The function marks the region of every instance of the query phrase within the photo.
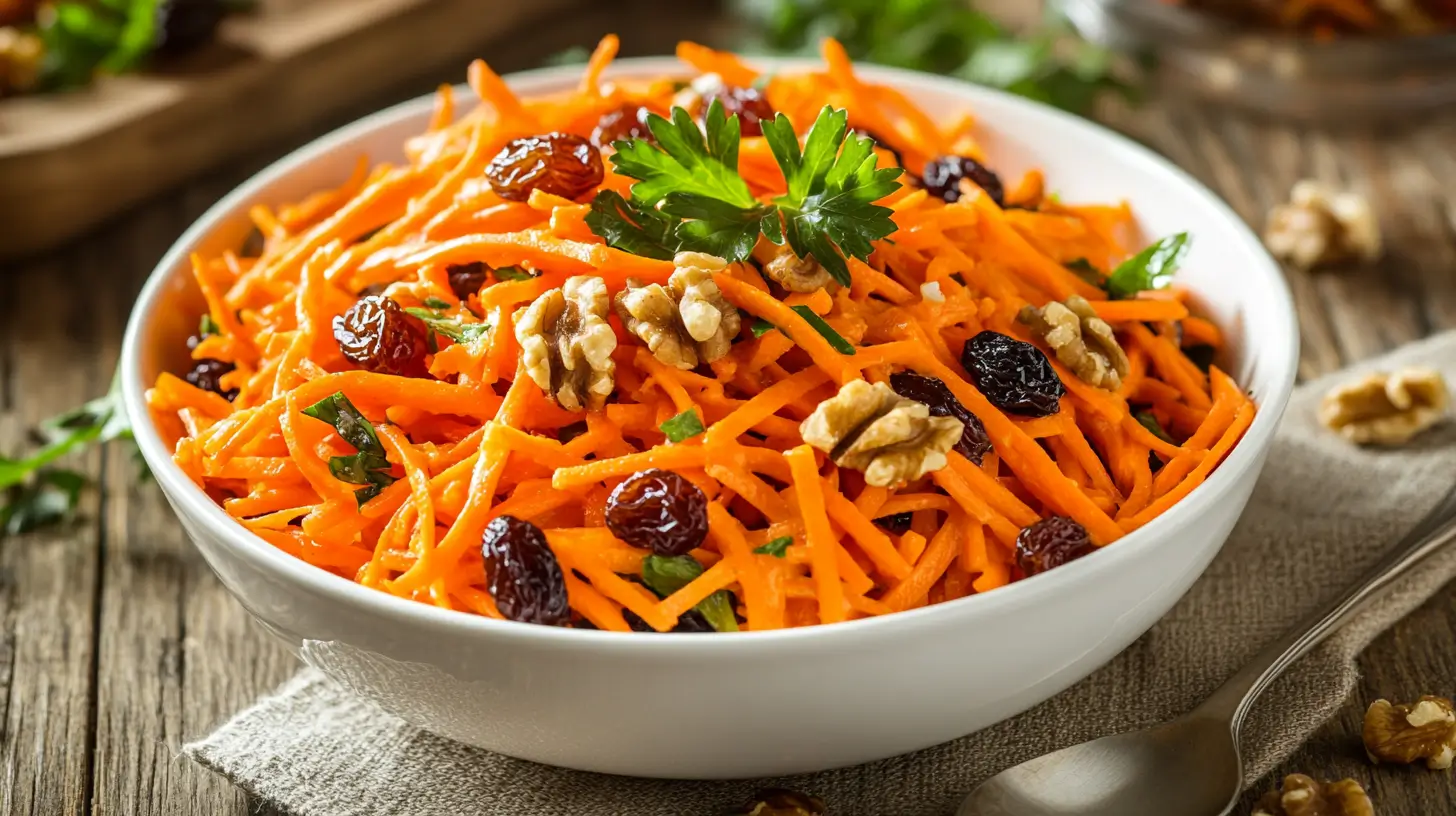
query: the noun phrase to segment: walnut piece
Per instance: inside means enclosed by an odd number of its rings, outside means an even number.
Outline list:
[[[711,275],[726,268],[728,263],[720,257],[694,252],[681,252],[674,257],[676,269],[665,286],[656,283],[645,285],[634,279],[629,279],[627,286],[615,299],[615,308],[626,329],[644,341],[655,358],[662,363],[688,371],[702,362],[712,363],[726,356],[741,325],[740,314],[723,296]]]
[[[1323,784],[1304,774],[1292,774],[1285,777],[1281,790],[1266,793],[1254,809],[1252,816],[1374,816],[1373,806],[1367,794],[1357,781],[1349,779]]]
[[[599,410],[614,388],[615,364],[611,356],[617,345],[616,336],[607,321],[610,301],[604,279],[593,276],[576,276],[567,279],[562,287],[548,291],[514,313],[515,335],[522,349],[521,359],[528,376],[568,411]]]
[[[1092,386],[1109,390],[1117,390],[1129,368],[1128,358],[1120,346],[1110,325],[1097,316],[1091,305],[1082,296],[1072,295],[1062,302],[1051,301],[1040,309],[1025,305],[1017,317],[1019,321],[1031,328],[1032,332],[1048,344],[1062,364],[1073,370],[1077,377]]]
[[[1394,705],[1383,699],[1374,701],[1366,712],[1362,733],[1367,754],[1372,762],[1407,764],[1423,759],[1427,767],[1436,770],[1450,769],[1456,755],[1456,714],[1449,699],[1426,695],[1414,704]]]
[[[788,291],[799,293],[811,293],[822,289],[831,282],[831,277],[821,264],[812,257],[800,258],[786,242],[777,249],[774,255],[763,267],[767,276]]]
[[[1334,191],[1328,186],[1312,180],[1302,180],[1293,186],[1289,202],[1275,207],[1270,213],[1264,236],[1265,244],[1272,253],[1299,268],[1305,269],[1356,259],[1372,262],[1381,255],[1382,239],[1378,221],[1368,201],[1358,193]]]
[[[801,435],[806,443],[828,454],[837,465],[862,471],[867,484],[878,487],[899,486],[944,467],[947,463],[947,453],[962,436],[963,423],[952,417],[932,417],[926,405],[900,396],[886,384],[855,380],[844,385],[835,396],[822,402],[800,426]]]
[[[754,798],[737,810],[731,812],[728,816],[825,816],[826,804],[818,797],[784,789],[764,789],[755,794]]]
[[[1322,424],[1357,444],[1399,445],[1408,441],[1418,433],[1438,423],[1447,415],[1450,399],[1445,381],[1438,371],[1409,367],[1392,373],[1376,372],[1360,380],[1337,386],[1325,395],[1319,408],[1319,418]]]

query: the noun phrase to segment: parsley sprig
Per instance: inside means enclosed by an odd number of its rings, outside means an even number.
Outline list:
[[[355,455],[330,457],[329,472],[339,481],[365,486],[355,491],[356,502],[361,507],[397,480],[390,472],[392,467],[372,425],[342,392],[337,392],[302,410],[305,415],[330,424],[344,441],[356,449]]]
[[[846,256],[867,260],[874,242],[895,231],[890,209],[874,203],[899,188],[900,168],[878,168],[873,139],[848,132],[846,111],[825,106],[807,133],[802,150],[793,124],[782,113],[763,123],[764,137],[786,180],[787,192],[767,203],[757,200],[738,171],[740,133],[737,115],[727,116],[717,99],[710,104],[701,129],[685,109],[673,107],[670,120],[652,113],[646,122],[655,140],[616,141],[613,162],[620,174],[636,179],[629,200],[609,190],[597,194],[586,222],[610,245],[638,255],[666,259],[683,250],[703,252],[738,261],[747,260],[761,235],[778,245],[787,242],[800,257],[814,257],[841,285],[851,284]]]

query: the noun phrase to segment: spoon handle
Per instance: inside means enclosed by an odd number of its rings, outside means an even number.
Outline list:
[[[1344,624],[1358,607],[1431,554],[1456,540],[1456,486],[1385,556],[1339,597],[1278,638],[1228,680],[1198,709],[1197,714],[1228,719],[1236,734],[1256,698],[1291,665]]]

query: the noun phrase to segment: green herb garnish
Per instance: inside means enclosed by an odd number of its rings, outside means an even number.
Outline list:
[[[469,344],[481,339],[491,330],[490,323],[466,323],[454,318],[445,317],[434,311],[416,307],[405,308],[406,312],[420,319],[435,332],[459,343]]]
[[[672,557],[649,555],[642,561],[642,581],[654,592],[660,596],[666,598],[689,584],[705,571],[697,560],[687,555]],[[739,627],[733,609],[732,596],[725,590],[718,590],[693,607],[719,632],[738,631]]]
[[[785,558],[788,546],[792,545],[793,539],[789,536],[782,536],[769,541],[759,547],[753,549],[753,553],[769,555],[780,558]]]
[[[688,410],[663,422],[659,427],[671,442],[679,443],[704,433],[705,428],[695,410]]]
[[[492,274],[500,281],[515,281],[530,280],[536,276],[521,267],[512,265],[499,268],[492,270]]]
[[[1139,411],[1134,414],[1135,420],[1155,436],[1162,440],[1171,444],[1178,444],[1167,432],[1156,417],[1149,411]]]
[[[1125,299],[1134,297],[1141,291],[1160,289],[1168,286],[1191,245],[1188,232],[1181,232],[1161,239],[1122,263],[1107,276],[1105,287],[1112,299]]]
[[[760,337],[776,328],[773,324],[761,318],[757,318],[750,328],[752,335],[756,338]]]
[[[1085,258],[1077,258],[1065,263],[1064,267],[1071,271],[1084,281],[1099,288],[1103,288],[1106,283],[1106,276],[1098,268]]]
[[[856,353],[854,346],[849,342],[818,315],[805,305],[798,305],[790,307],[802,317],[820,334],[824,337],[835,350],[846,355],[852,355]]]
[[[898,189],[899,168],[877,168],[872,139],[847,133],[847,112],[825,107],[809,131],[802,151],[792,125],[783,114],[763,123],[765,138],[785,176],[788,192],[768,204],[757,201],[738,172],[739,129],[737,116],[726,116],[719,100],[712,101],[704,121],[705,133],[685,110],[674,107],[671,120],[652,113],[646,122],[656,141],[638,140],[616,142],[612,160],[618,172],[636,180],[629,200],[607,190],[595,197],[587,222],[592,231],[618,249],[663,260],[682,250],[699,251],[738,261],[747,260],[761,235],[778,244],[788,243],[800,257],[813,257],[842,285],[851,282],[845,256],[868,259],[874,241],[895,231],[890,210],[873,203]]]
[[[451,308],[452,304],[438,297],[431,296],[426,298],[422,301],[422,305],[428,309],[437,310],[443,310]]]
[[[200,319],[198,332],[200,337],[205,337],[211,335],[220,335],[222,332],[221,328],[209,313],[204,313]]]
[[[372,425],[357,409],[342,392],[338,392],[302,410],[305,415],[330,424],[344,441],[356,449],[357,453],[351,456],[333,456],[328,463],[332,475],[341,481],[365,486],[355,492],[356,502],[361,506],[378,495],[382,489],[397,481],[390,473],[391,465]]]

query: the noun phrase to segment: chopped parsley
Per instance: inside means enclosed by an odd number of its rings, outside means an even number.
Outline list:
[[[754,553],[774,556],[780,558],[786,557],[786,551],[793,541],[792,537],[788,536],[782,536],[769,541],[759,547],[753,549]]]
[[[437,297],[431,296],[422,301],[423,306],[435,310],[443,310],[451,308],[451,304],[443,299]]]
[[[798,305],[790,307],[808,322],[819,334],[823,336],[834,349],[844,355],[852,355],[856,353],[853,345],[806,305]]]
[[[495,269],[491,272],[498,281],[519,281],[531,279],[536,276],[519,266],[507,266]]]
[[[412,307],[404,309],[406,312],[420,319],[434,332],[444,336],[455,342],[467,344],[473,343],[485,337],[491,329],[491,325],[485,322],[467,323],[455,318],[450,318],[428,309]]]
[[[396,481],[390,472],[392,466],[372,424],[357,409],[342,392],[338,392],[302,410],[305,415],[330,424],[344,441],[356,449],[356,454],[349,456],[333,456],[329,462],[329,471],[336,479],[350,484],[365,485],[355,492],[356,503],[360,506],[377,496],[383,489]]]
[[[704,433],[705,428],[696,411],[690,409],[663,422],[659,427],[671,442],[679,443]]]
[[[1164,288],[1170,284],[1173,276],[1187,253],[1191,239],[1187,232],[1181,232],[1160,239],[1117,266],[1106,278],[1105,288],[1112,299],[1125,299],[1134,297],[1142,291]]]
[[[649,555],[642,562],[642,582],[661,597],[666,598],[689,584],[704,572],[702,565],[695,559],[688,555],[669,557]],[[739,627],[733,609],[732,596],[725,590],[718,590],[693,607],[719,632],[738,631]]]

